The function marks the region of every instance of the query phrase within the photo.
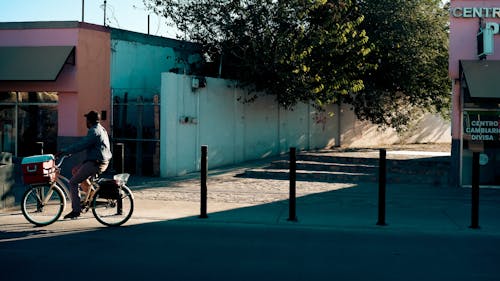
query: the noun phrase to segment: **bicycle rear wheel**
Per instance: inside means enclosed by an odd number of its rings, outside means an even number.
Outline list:
[[[39,185],[30,187],[23,195],[21,203],[21,209],[24,216],[29,222],[39,226],[46,226],[56,221],[61,215],[64,210],[66,204],[66,200],[63,192],[57,185],[50,185]]]
[[[92,210],[93,214],[98,221],[103,224],[107,226],[119,226],[129,220],[132,215],[134,208],[134,200],[133,195],[130,189],[126,186],[121,186],[119,192],[119,196],[115,198],[110,198],[109,194],[105,194],[102,190],[97,190],[92,203]]]

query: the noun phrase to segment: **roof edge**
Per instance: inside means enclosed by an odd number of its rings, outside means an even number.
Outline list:
[[[74,21],[31,21],[29,22],[0,22],[0,30],[6,30],[11,29],[11,30],[34,29],[51,29],[74,28],[82,28],[89,29],[106,32],[110,32],[108,28],[103,26],[84,22]]]
[[[112,28],[111,26],[111,40],[118,40],[134,42],[151,45],[166,47],[178,48],[183,49],[198,50],[200,49],[200,45],[196,43],[170,38],[147,34],[122,29]]]

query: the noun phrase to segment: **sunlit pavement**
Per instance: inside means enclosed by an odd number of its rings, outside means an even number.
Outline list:
[[[176,180],[145,179],[132,187],[136,204],[133,217],[122,227],[110,228],[100,225],[89,212],[76,220],[60,220],[46,227],[34,227],[25,220],[19,210],[5,210],[0,213],[0,248],[1,280],[84,280],[88,279],[151,280],[499,280],[500,272],[500,189],[481,189],[479,229],[471,229],[471,210],[470,189],[402,184],[387,184],[387,199],[386,226],[375,225],[378,219],[377,184],[297,182],[297,221],[289,221],[288,181],[233,177],[239,170],[227,170],[210,176],[208,182],[208,218],[200,220],[200,184],[197,176]],[[90,274],[74,274],[74,264],[82,260],[91,260]]]
[[[387,280],[455,280],[500,280],[500,189],[480,189],[479,229],[471,229],[471,189],[417,184],[387,184],[386,226],[378,226],[378,185],[374,183],[333,183],[313,181],[297,181],[297,221],[289,221],[289,181],[282,180],[236,177],[245,167],[236,167],[211,172],[208,181],[207,219],[200,219],[200,175],[190,175],[177,179],[138,178],[129,182],[135,196],[135,208],[133,216],[124,226],[112,228],[100,225],[90,212],[75,220],[60,220],[46,227],[35,227],[27,222],[18,209],[0,211],[0,280],[170,280]]]
[[[481,190],[481,196],[479,220],[480,229],[471,229],[471,210],[470,189],[409,185],[387,185],[386,226],[378,226],[378,185],[373,183],[355,184],[297,182],[297,205],[296,209],[297,221],[289,221],[288,181],[253,179],[232,179],[230,173],[211,177],[208,183],[207,219],[200,219],[200,200],[198,179],[191,179],[170,183],[166,186],[150,188],[141,187],[133,188],[135,199],[134,215],[124,226],[153,222],[174,221],[178,223],[221,224],[236,224],[304,227],[308,228],[351,229],[361,231],[382,231],[426,233],[469,234],[477,234],[500,235],[500,190],[496,189]],[[18,209],[0,211],[0,241],[31,238],[42,236],[64,234],[106,227],[97,222],[90,211],[75,220],[65,220],[61,218],[53,224],[45,227],[35,227],[26,221]],[[65,213],[70,211],[68,205]]]
[[[305,204],[300,205],[299,198],[298,222],[287,221],[287,204],[279,202],[255,206],[226,206],[229,210],[209,213],[209,219],[198,219],[196,202],[165,202],[155,210],[169,211],[175,208],[179,217],[144,210],[145,206],[153,208],[155,202],[138,200],[138,212],[131,221],[122,227],[113,228],[101,227],[89,213],[79,220],[57,222],[47,227],[38,228],[28,225],[19,214],[1,215],[0,257],[2,280],[89,280],[218,280],[427,280],[498,280],[500,255],[500,234],[489,225],[478,230],[468,229],[465,220],[448,220],[442,216],[424,224],[425,213],[408,220],[397,220],[395,215],[388,216],[388,226],[376,226],[372,213],[343,206],[334,215],[328,214],[329,208],[315,208],[314,220]],[[318,205],[318,198],[311,198],[307,205]],[[363,198],[355,198],[349,203],[364,202]],[[434,208],[429,213],[436,214]]]

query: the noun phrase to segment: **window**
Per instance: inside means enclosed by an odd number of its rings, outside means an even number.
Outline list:
[[[56,92],[0,92],[0,149],[4,152],[10,152],[16,156],[23,157],[40,153],[40,148],[37,143],[43,143],[44,153],[53,153],[57,152],[57,123],[58,119],[57,110],[58,96]]]

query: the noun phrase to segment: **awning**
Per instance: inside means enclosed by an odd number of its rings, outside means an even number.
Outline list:
[[[478,60],[473,61],[460,61],[461,77],[465,79],[471,98],[475,98],[500,99],[500,61]]]
[[[63,67],[66,63],[74,64],[74,46],[46,46],[28,47],[25,46],[21,47],[0,47],[0,80],[9,81],[52,81],[56,80]]]

